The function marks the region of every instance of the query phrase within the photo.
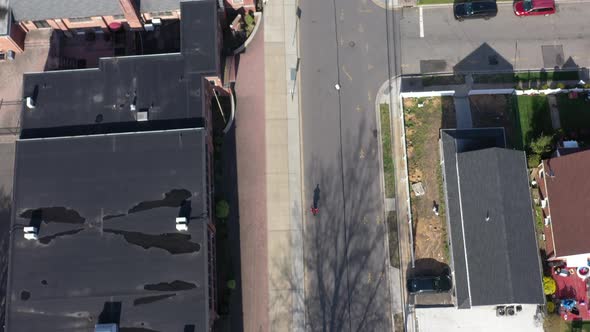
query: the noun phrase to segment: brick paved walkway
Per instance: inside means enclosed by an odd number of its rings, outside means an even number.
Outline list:
[[[269,321],[268,313],[269,303],[267,291],[268,287],[267,209],[266,157],[265,144],[266,140],[265,125],[265,114],[264,49],[264,31],[259,31],[257,35],[246,51],[240,57],[235,89],[237,97],[237,107],[235,123],[236,132],[238,186],[241,253],[242,288],[244,331],[251,331],[262,332],[268,331]]]

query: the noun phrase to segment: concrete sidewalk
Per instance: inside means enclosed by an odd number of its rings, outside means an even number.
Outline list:
[[[303,208],[301,202],[301,158],[298,77],[298,57],[297,0],[268,0],[264,8],[265,72],[266,154],[267,212],[269,288],[269,315],[271,331],[303,331],[305,327],[305,308],[303,246]]]

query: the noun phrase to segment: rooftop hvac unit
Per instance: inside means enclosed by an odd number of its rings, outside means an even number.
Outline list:
[[[154,29],[154,25],[152,24],[144,24],[144,27],[145,31],[153,31]]]
[[[548,226],[551,222],[551,217],[549,216],[544,218],[544,222],[545,226]]]
[[[504,316],[506,315],[506,311],[504,306],[497,306],[496,309],[496,316]]]
[[[25,227],[23,228],[24,234],[24,238],[28,240],[37,240],[38,238],[38,228],[36,227],[28,226],[30,227]]]
[[[547,198],[545,198],[541,200],[541,206],[542,208],[546,208],[547,204]]]
[[[161,19],[159,18],[152,18],[151,20],[151,24],[154,26],[162,25],[161,24]]]
[[[136,120],[139,121],[148,121],[148,111],[146,110],[141,110],[136,113]]]
[[[509,316],[514,316],[516,314],[515,307],[513,306],[507,306],[506,309],[506,315]]]
[[[187,218],[185,217],[177,217],[176,220],[176,229],[179,231],[188,231],[188,227]]]

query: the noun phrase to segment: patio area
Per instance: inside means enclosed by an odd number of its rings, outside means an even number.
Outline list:
[[[590,307],[588,303],[588,291],[587,278],[585,279],[580,278],[576,273],[576,268],[570,268],[568,267],[564,270],[575,272],[566,276],[555,273],[551,274],[556,283],[557,289],[553,297],[556,302],[556,307],[561,317],[567,321],[590,320]],[[566,303],[566,307],[559,305],[563,302],[560,300],[572,300],[576,302]],[[569,304],[578,310],[567,310],[567,304]]]

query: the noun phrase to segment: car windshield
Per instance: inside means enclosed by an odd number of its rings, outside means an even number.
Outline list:
[[[523,3],[523,7],[525,11],[530,11],[532,8],[533,7],[532,0],[524,0]]]

